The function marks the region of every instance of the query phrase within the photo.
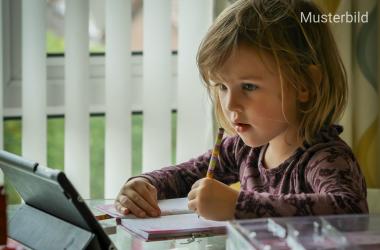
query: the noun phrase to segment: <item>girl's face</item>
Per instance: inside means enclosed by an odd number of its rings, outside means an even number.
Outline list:
[[[296,132],[297,119],[296,106],[296,94],[295,89],[284,83],[282,92],[280,76],[278,72],[276,64],[273,58],[267,54],[263,53],[259,56],[255,49],[243,44],[242,43],[228,59],[220,70],[220,74],[222,81],[216,83],[219,93],[220,102],[225,116],[230,122],[232,126],[246,144],[252,147],[260,146],[270,142],[274,142],[285,143],[294,139],[288,136],[295,136]]]

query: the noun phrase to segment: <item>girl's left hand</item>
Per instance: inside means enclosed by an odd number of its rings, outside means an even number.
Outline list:
[[[239,193],[237,190],[235,190],[227,185],[214,179],[208,178],[203,178],[194,183],[191,190],[188,195],[188,206],[190,210],[194,211],[204,218],[212,220],[226,220],[233,219],[234,217],[236,203]]]

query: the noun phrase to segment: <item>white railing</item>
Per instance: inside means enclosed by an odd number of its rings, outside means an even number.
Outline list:
[[[156,164],[165,165],[169,165],[171,161],[171,116],[170,97],[174,92],[170,85],[166,84],[170,81],[171,68],[171,0],[158,1],[154,0],[145,0],[143,8],[143,15],[144,19],[143,36],[144,59],[143,72],[143,108],[144,112],[143,129],[143,155],[149,156],[160,150],[160,155],[156,157],[143,157],[143,171],[149,171],[155,168]],[[154,141],[150,140],[155,137]]]
[[[130,44],[131,36],[130,32],[131,28],[131,1],[106,1],[106,28],[107,32],[106,51],[106,84],[105,88],[106,94],[105,99],[106,109],[105,156],[105,197],[111,197],[118,192],[117,187],[122,185],[126,177],[131,176],[132,169],[131,144],[131,116],[125,114],[131,114],[131,98],[133,94],[131,92],[132,87],[131,80],[131,67]]]
[[[46,114],[63,114],[65,118],[65,171],[74,184],[85,198],[89,197],[90,190],[89,177],[89,115],[90,111],[104,112],[106,117],[105,168],[105,182],[105,198],[113,198],[124,181],[131,176],[131,111],[142,107],[144,124],[143,133],[143,170],[148,171],[170,164],[170,113],[173,108],[177,109],[177,161],[182,161],[200,154],[212,145],[212,132],[211,106],[206,91],[201,83],[195,60],[197,48],[201,40],[212,20],[212,0],[189,0],[179,1],[178,18],[178,56],[173,58],[170,48],[170,0],[144,0],[144,50],[142,61],[131,58],[129,42],[131,37],[130,21],[131,17],[131,0],[106,0],[106,58],[88,59],[88,0],[66,0],[64,79],[49,79],[46,68],[59,66],[59,59],[46,60],[46,55],[41,50],[45,48],[45,0],[21,1],[22,9],[22,80],[11,78],[4,83],[5,101],[4,114],[22,115],[23,130],[22,155],[42,163],[46,163]],[[91,63],[96,60],[101,71],[105,70],[105,77],[93,76]],[[17,97],[21,91],[22,107],[17,101]],[[62,97],[64,92],[64,98],[51,98],[52,94]]]
[[[22,77],[23,81],[22,90],[22,119],[23,123],[22,130],[22,151],[24,156],[30,159],[35,159],[43,164],[46,164],[47,155],[46,142],[47,138],[46,103],[46,54],[45,50],[46,46],[45,38],[46,26],[44,17],[46,12],[46,7],[44,1],[24,1],[21,7],[22,19],[22,39],[21,43],[22,49]]]

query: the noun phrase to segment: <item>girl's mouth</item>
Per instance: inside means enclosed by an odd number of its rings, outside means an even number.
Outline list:
[[[235,123],[233,124],[235,129],[238,133],[241,133],[247,131],[251,126],[249,124],[239,123]]]

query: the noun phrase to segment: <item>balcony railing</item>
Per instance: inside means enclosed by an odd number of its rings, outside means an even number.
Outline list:
[[[98,177],[105,180],[105,198],[113,198],[124,181],[132,175],[131,144],[131,112],[140,109],[143,114],[143,171],[149,171],[171,164],[171,109],[177,109],[177,141],[176,158],[178,163],[206,151],[212,145],[212,113],[206,90],[202,86],[195,59],[198,46],[212,20],[213,7],[211,0],[178,1],[178,56],[172,55],[170,44],[170,0],[144,0],[144,39],[142,60],[132,57],[130,49],[131,31],[131,0],[118,0],[106,1],[105,13],[106,19],[106,48],[104,58],[89,58],[88,26],[89,6],[88,0],[65,0],[65,50],[63,59],[47,58],[45,47],[45,16],[46,0],[21,1],[20,14],[18,18],[21,24],[21,56],[22,68],[21,79],[5,79],[0,89],[4,92],[5,100],[0,102],[2,113],[22,116],[22,156],[46,165],[47,149],[47,114],[61,114],[65,117],[64,170],[85,199],[90,195],[89,115],[91,111],[101,112],[105,114],[105,175]],[[56,66],[63,63],[63,79],[50,79],[47,73],[47,68]],[[98,61],[98,65],[104,72],[104,77],[92,76],[91,60]],[[3,30],[1,42],[9,39],[9,30]],[[0,79],[4,79],[4,72],[0,71]],[[94,98],[95,94],[104,98]]]

